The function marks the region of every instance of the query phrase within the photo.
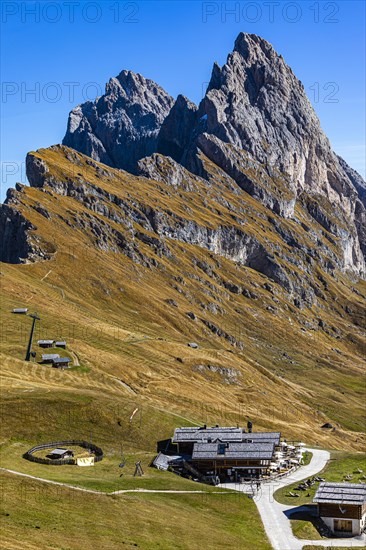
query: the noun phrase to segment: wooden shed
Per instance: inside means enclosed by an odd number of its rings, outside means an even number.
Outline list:
[[[58,368],[65,368],[69,367],[70,361],[71,363],[71,358],[67,357],[58,357],[52,360],[53,367]]]
[[[46,457],[54,460],[58,460],[73,457],[74,455],[73,451],[68,449],[60,448],[56,448],[51,451]]]
[[[55,359],[59,359],[60,358],[59,354],[42,354],[42,363],[49,363],[47,364],[53,363]]]
[[[356,536],[360,535],[365,527],[366,517],[366,484],[322,482],[319,487],[314,497],[314,501],[318,506],[318,514],[330,530],[337,536],[343,537]]]
[[[52,348],[54,345],[54,340],[48,340],[42,339],[44,340],[38,340],[37,343],[41,348]]]
[[[66,349],[66,341],[62,340],[56,340],[55,345],[55,347]]]

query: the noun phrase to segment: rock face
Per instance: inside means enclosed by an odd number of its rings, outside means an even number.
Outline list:
[[[53,146],[48,149],[28,154],[26,165],[30,185],[37,189],[40,198],[46,194],[54,198],[57,203],[65,197],[68,213],[61,215],[68,227],[82,231],[94,247],[104,251],[125,255],[135,263],[151,269],[159,266],[161,257],[171,263],[172,269],[177,269],[171,243],[199,247],[218,257],[223,257],[235,263],[238,270],[249,268],[277,284],[296,307],[311,306],[322,293],[313,271],[318,267],[328,273],[344,269],[344,259],[341,246],[347,235],[341,226],[335,225],[330,213],[327,218],[319,208],[319,203],[305,194],[300,197],[297,213],[290,220],[280,212],[275,214],[273,204],[259,205],[261,189],[268,188],[267,197],[276,200],[282,195],[279,190],[274,188],[275,172],[271,178],[263,173],[261,179],[253,175],[255,166],[259,175],[261,169],[252,158],[235,167],[248,174],[257,187],[251,200],[241,186],[226,172],[201,154],[199,159],[207,179],[193,174],[171,158],[160,154],[154,154],[138,162],[139,176],[133,176],[123,171],[111,169],[64,146]],[[11,226],[16,223],[8,217],[10,208],[14,219],[19,211],[26,222],[29,206],[51,225],[55,215],[41,205],[41,199],[29,201],[27,188],[9,193],[7,204],[0,211],[0,218]],[[24,226],[22,233],[25,242],[47,247],[29,248],[26,260],[46,259],[56,251],[44,240],[35,240],[33,226]],[[239,285],[226,282],[202,262],[197,261],[196,265],[212,280],[234,294],[242,294],[251,299],[253,295]],[[14,247],[14,257],[4,260],[14,262],[25,256],[21,244]],[[338,235],[338,240],[332,240],[324,228]],[[74,200],[75,208],[70,210],[70,198]],[[283,191],[283,205],[289,200]],[[233,168],[233,177],[241,181]],[[4,228],[4,234],[9,235],[9,229]]]
[[[40,236],[36,234],[37,227],[22,213],[18,207],[22,203],[19,200],[23,190],[23,186],[16,184],[17,190],[9,189],[5,203],[0,208],[0,261],[15,264],[20,264],[50,259],[55,251],[52,244],[46,241]],[[38,204],[35,208],[43,216],[48,216],[48,212]]]
[[[160,130],[157,147],[159,152],[174,159],[178,162],[181,162],[189,146],[192,136],[192,129],[196,126],[198,109],[195,104],[189,101],[186,97],[179,95],[170,112],[164,121]]]
[[[154,82],[130,71],[123,71],[115,78],[111,78],[106,87],[105,94],[94,102],[88,101],[72,110],[69,117],[66,135],[63,140],[63,144],[71,147],[95,159],[113,167],[134,171],[138,160],[153,153],[157,147],[157,138],[162,122],[168,114],[173,104],[173,99],[159,86]]]
[[[33,251],[29,241],[29,231],[36,228],[19,212],[6,205],[2,205],[0,220],[1,248],[0,253],[0,261],[8,263],[24,263],[32,255]]]
[[[156,152],[170,157],[196,175],[208,179],[200,158],[201,152],[220,168],[240,187],[274,212],[286,218],[294,217],[296,202],[301,201],[315,220],[341,241],[344,255],[344,268],[351,269],[360,275],[366,275],[365,256],[366,184],[358,174],[333,152],[301,83],[269,43],[256,35],[240,33],[225,65],[220,68],[215,62],[206,95],[198,107],[180,94],[175,102],[161,88],[140,76],[125,71],[107,84],[106,94],[93,103],[88,102],[72,111],[69,118],[68,130],[63,143],[109,165],[125,169],[135,173],[137,161]],[[149,177],[155,177],[151,171],[151,163],[141,162],[136,172]],[[175,181],[180,169],[173,168]]]
[[[318,202],[315,218],[322,224],[329,216],[329,211],[341,218],[342,231],[338,225],[334,234],[341,236],[344,244],[345,267],[350,268],[361,274],[365,275],[365,221],[366,187],[362,178],[331,150],[329,141],[321,129],[319,121],[305,93],[303,85],[269,43],[257,36],[241,33],[236,40],[234,50],[228,57],[227,62],[222,68],[215,64],[207,91],[194,117],[189,117],[191,137],[187,139],[188,129],[182,130],[178,122],[176,132],[172,126],[176,117],[168,116],[161,129],[165,136],[164,147],[177,160],[184,163],[189,170],[202,175],[197,159],[197,150],[201,151],[226,172],[245,190],[280,215],[292,217],[297,197],[304,191]],[[261,181],[275,177],[278,183],[273,189],[260,185],[252,178],[249,163],[258,171],[258,162],[262,168]],[[176,157],[174,145],[182,134],[187,148],[183,154],[179,148]],[[187,108],[180,102],[180,109],[188,121]],[[165,125],[169,125],[170,147],[168,142]],[[325,224],[328,231],[331,224]],[[190,113],[195,110],[190,105]]]

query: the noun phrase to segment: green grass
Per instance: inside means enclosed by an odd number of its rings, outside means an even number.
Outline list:
[[[321,537],[321,532],[324,527],[323,522],[319,518],[311,516],[309,513],[303,512],[293,513],[290,520],[293,533],[296,537],[300,539],[311,540],[320,540],[325,537]]]
[[[212,486],[199,484],[169,472],[163,472],[149,466],[155,455],[151,453],[136,452],[132,454],[125,454],[126,465],[122,468],[118,468],[122,458],[118,454],[108,455],[101,461],[90,467],[79,467],[75,465],[61,465],[61,466],[41,464],[25,460],[21,455],[30,447],[25,443],[18,442],[3,446],[1,452],[1,467],[36,476],[41,478],[106,492],[127,489],[184,490],[197,491],[201,490],[212,491]],[[144,476],[134,476],[136,460],[141,460]]]
[[[28,397],[2,399],[1,426],[0,465],[5,468],[12,469],[39,477],[109,492],[119,489],[135,487],[164,489],[185,488],[196,488],[195,484],[174,474],[161,472],[149,466],[156,454],[156,444],[158,440],[167,438],[173,433],[176,426],[188,423],[178,416],[166,413],[135,399],[118,396],[118,398],[93,392],[82,394],[54,388],[54,393],[40,394],[36,391],[24,394]],[[104,451],[104,459],[92,467],[82,468],[72,465],[53,466],[35,463],[24,459],[21,455],[37,444],[70,439],[78,439],[91,440]],[[136,460],[141,460],[144,473],[144,477],[133,477]],[[126,459],[126,466],[120,469],[121,451]],[[132,411],[138,407],[139,411],[131,422],[129,421]]]
[[[308,465],[311,461],[313,455],[314,454],[308,451],[305,451],[302,456],[302,465]]]
[[[73,372],[88,373],[91,371],[91,368],[81,364],[79,365],[70,367],[69,370]]]
[[[366,458],[364,453],[352,454],[340,451],[332,451],[330,459],[323,471],[318,474],[319,477],[323,477],[326,481],[345,481],[344,476],[348,474],[353,474],[353,479],[349,481],[357,483],[364,481],[363,477],[363,473],[360,474],[355,471],[360,468],[366,475]],[[299,506],[304,504],[308,504],[312,503],[316,491],[320,483],[316,483],[311,487],[305,491],[295,491],[294,489],[299,483],[294,484],[278,489],[274,494],[275,499],[282,504]],[[289,496],[290,491],[300,496],[296,498]]]
[[[31,480],[5,474],[1,479],[1,508],[2,546],[8,550],[19,549],[18,541],[22,541],[21,549],[28,550],[42,549],[73,550],[97,547],[110,550],[135,547],[148,550],[169,550],[173,549],[188,550],[200,550],[203,540],[205,549],[228,548],[240,548],[244,550],[271,550],[270,546],[264,534],[255,504],[244,495],[223,493],[206,495],[168,494],[129,494],[112,497],[82,493],[64,488],[37,483]]]
[[[120,394],[114,396],[97,390],[80,393],[66,387],[62,392],[56,384],[53,392],[42,394],[37,390],[17,398],[10,397],[2,401],[2,425],[1,466],[39,477],[104,492],[139,489],[205,491],[205,494],[159,494],[129,493],[116,496],[93,495],[1,472],[2,480],[2,544],[9,550],[18,549],[16,541],[21,540],[24,550],[46,549],[69,550],[98,547],[109,550],[134,547],[145,549],[199,549],[203,535],[206,549],[215,548],[217,543],[226,547],[270,550],[255,504],[244,495],[235,494],[182,478],[170,472],[162,472],[148,466],[155,455],[156,440],[170,436],[176,426],[190,423],[181,418]],[[82,468],[73,465],[51,466],[29,462],[21,457],[23,453],[36,443],[74,438],[92,439],[105,453],[104,459],[92,467]],[[142,477],[133,477],[136,460],[141,460],[144,473]],[[142,414],[130,423],[129,418],[136,405],[141,406]],[[125,468],[118,468],[121,461],[121,446],[126,462]]]

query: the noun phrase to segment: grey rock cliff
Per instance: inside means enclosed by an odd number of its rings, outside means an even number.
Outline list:
[[[106,86],[105,94],[94,102],[88,101],[72,110],[69,117],[66,135],[63,140],[63,144],[71,147],[95,159],[113,167],[134,171],[138,160],[153,153],[157,148],[157,137],[162,123],[175,101],[159,86],[154,82],[130,71],[123,71],[116,77],[110,79]]]
[[[10,263],[24,263],[33,253],[32,245],[30,244],[29,231],[35,228],[20,212],[7,205],[2,205],[1,209],[0,224],[1,245],[0,252],[0,261]]]
[[[15,264],[20,264],[50,259],[54,252],[52,245],[42,240],[39,236],[35,234],[37,227],[31,222],[27,218],[18,208],[23,190],[23,186],[16,184],[16,189],[9,189],[4,204],[0,205],[0,261]],[[48,215],[47,211],[38,206],[38,211],[44,215]],[[36,169],[40,170],[40,166]]]
[[[164,121],[160,130],[157,144],[158,152],[171,157],[178,162],[181,162],[182,158],[185,154],[190,144],[192,136],[192,129],[196,126],[198,109],[196,105],[183,96],[179,95],[170,112]]]

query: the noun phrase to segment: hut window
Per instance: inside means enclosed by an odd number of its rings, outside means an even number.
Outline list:
[[[221,455],[225,454],[225,451],[226,447],[225,443],[222,443],[218,444],[218,454]]]

